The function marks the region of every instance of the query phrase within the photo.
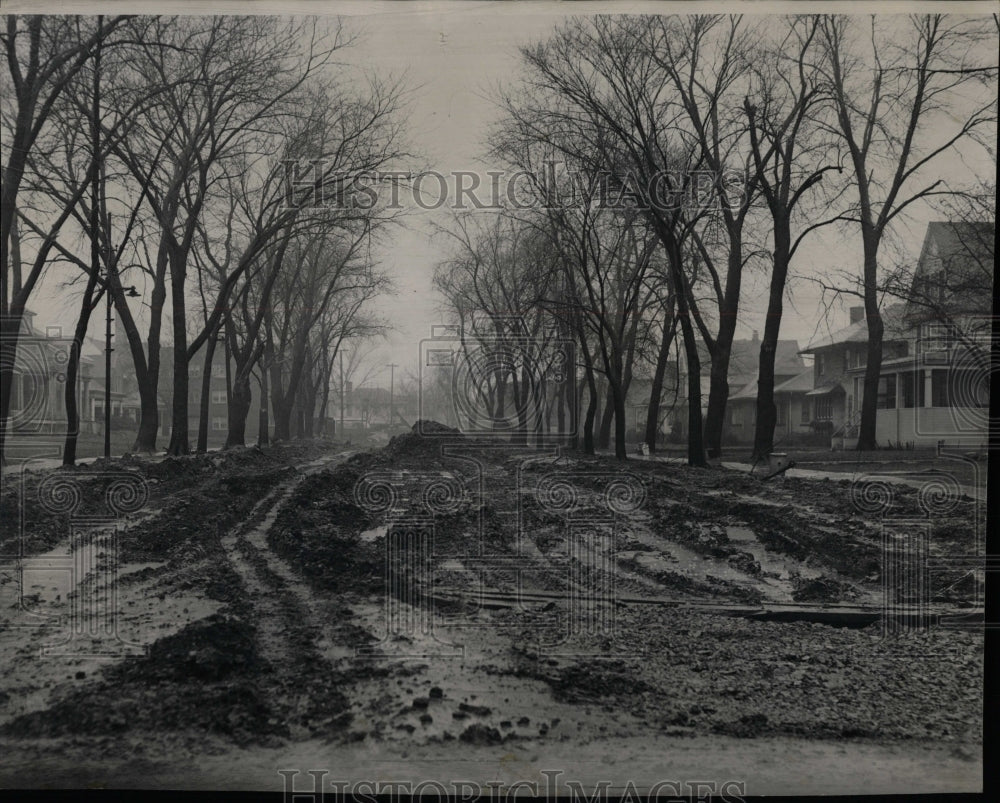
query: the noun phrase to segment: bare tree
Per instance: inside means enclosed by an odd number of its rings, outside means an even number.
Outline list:
[[[916,202],[950,193],[944,180],[920,180],[928,164],[981,132],[987,135],[996,122],[996,63],[997,43],[996,28],[979,18],[926,15],[900,19],[895,17],[860,19],[836,16],[823,17],[820,26],[823,55],[818,61],[835,108],[833,129],[840,135],[848,153],[858,201],[841,216],[859,226],[864,254],[862,277],[868,334],[867,357],[857,449],[875,449],[877,399],[882,360],[884,326],[880,310],[879,250],[891,223]]]
[[[285,259],[287,268],[279,277],[273,302],[264,313],[274,352],[269,380],[274,423],[274,438],[285,441],[291,437],[291,419],[307,370],[310,334],[329,310],[335,310],[342,337],[350,337],[353,327],[364,319],[358,314],[372,298],[391,289],[390,281],[370,263],[365,252],[372,236],[372,222],[364,219],[352,231],[346,227],[336,232],[322,232],[291,242]]]
[[[6,70],[1,73],[0,92],[14,99],[13,114],[3,116],[4,146],[2,185],[0,189],[0,461],[4,460],[4,453],[18,340],[27,303],[41,276],[60,228],[72,212],[72,206],[63,208],[25,273],[22,263],[16,220],[19,195],[28,161],[45,129],[54,106],[73,79],[92,56],[97,46],[112,37],[127,18],[121,16],[102,18],[90,30],[80,18],[33,15],[9,15],[0,38],[4,49]]]
[[[691,136],[690,109],[679,102],[673,81],[650,43],[648,17],[598,17],[567,22],[549,41],[521,50],[526,72],[522,96],[506,106],[530,109],[518,119],[538,130],[540,141],[548,141],[548,131],[560,131],[563,135],[556,148],[574,139],[583,143],[581,152],[602,154],[597,170],[612,168],[648,219],[667,256],[687,365],[688,419],[688,460],[691,465],[705,465],[705,446],[701,405],[700,366],[695,325],[709,344],[715,340],[696,308],[691,275],[685,275],[684,246],[699,220],[704,220],[711,204],[724,196],[731,211],[739,218],[745,186],[730,197],[725,177],[710,166],[699,136]],[[730,293],[719,284],[717,274],[708,271],[717,298],[725,304],[739,298],[735,276]],[[705,128],[718,164],[729,154],[713,121],[713,129]],[[698,171],[708,178],[707,197],[699,197]],[[719,73],[721,88],[728,87],[728,68]],[[725,396],[717,379],[717,400]],[[712,408],[721,422],[719,401]]]
[[[772,260],[768,303],[759,361],[753,459],[764,459],[772,451],[777,412],[773,396],[775,359],[783,311],[783,302],[790,263],[804,237],[814,230],[833,221],[828,219],[802,225],[799,232],[793,236],[793,215],[810,190],[830,171],[842,171],[834,144],[818,135],[817,117],[825,113],[827,106],[822,82],[812,61],[820,26],[819,17],[789,18],[786,34],[776,47],[761,47],[753,72],[752,101],[749,95],[743,102],[749,126],[754,171],[772,220]]]
[[[540,234],[518,219],[507,215],[496,215],[476,226],[468,215],[457,217],[447,232],[456,244],[456,255],[438,266],[433,283],[448,303],[448,309],[457,322],[464,362],[460,367],[470,367],[470,384],[462,390],[474,395],[470,406],[483,411],[483,420],[474,425],[483,427],[488,420],[494,432],[508,432],[513,442],[526,443],[544,402],[544,368],[553,331],[544,303],[553,275],[551,254]]]

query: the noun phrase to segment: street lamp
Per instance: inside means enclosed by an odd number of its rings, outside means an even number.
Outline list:
[[[105,399],[104,454],[105,460],[110,460],[111,441],[111,354],[113,350],[111,346],[112,336],[111,324],[112,320],[111,310],[112,306],[112,286],[109,280],[106,286],[106,320]],[[122,289],[125,298],[136,298],[141,296],[133,285]]]

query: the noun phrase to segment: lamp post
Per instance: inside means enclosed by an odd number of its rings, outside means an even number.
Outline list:
[[[105,288],[106,296],[106,312],[105,387],[105,403],[104,452],[105,460],[110,460],[111,444],[111,354],[113,350],[111,344],[113,335],[111,327],[112,321],[112,285],[109,277]],[[124,297],[135,298],[140,295],[133,285],[122,289]]]
[[[390,371],[390,393],[389,416],[389,425],[390,431],[392,426],[394,418],[394,368],[398,366],[395,364],[388,364]]]

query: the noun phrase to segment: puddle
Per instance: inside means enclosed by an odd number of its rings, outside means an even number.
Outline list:
[[[363,531],[359,534],[362,541],[373,542],[380,538],[385,537],[388,527],[384,525],[378,527]]]
[[[785,555],[768,550],[757,538],[752,529],[742,526],[728,526],[726,530],[730,543],[742,552],[747,553],[760,565],[761,575],[750,574],[728,560],[705,556],[685,546],[670,540],[652,535],[644,537],[639,528],[632,534],[649,549],[622,553],[620,557],[630,558],[653,572],[667,570],[680,573],[700,582],[707,582],[709,576],[760,591],[766,601],[774,603],[789,603],[794,601],[792,596],[795,589],[792,579],[796,575],[807,580],[827,576],[841,579],[832,569],[824,570]],[[857,601],[872,601],[871,593],[859,589],[861,595]]]

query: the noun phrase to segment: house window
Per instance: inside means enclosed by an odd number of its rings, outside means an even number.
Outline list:
[[[821,352],[815,355],[816,368],[816,372],[817,376],[822,377],[824,373],[824,356]]]
[[[733,405],[730,409],[730,424],[733,426],[743,426],[744,422],[744,413],[742,405]]]
[[[924,325],[923,335],[924,347],[925,351],[932,352],[950,349],[956,339],[956,335],[955,328],[948,324],[937,322],[933,322]]]
[[[880,377],[878,386],[877,409],[894,409],[896,406],[896,376],[894,375]]]
[[[809,423],[811,419],[810,408],[810,400],[804,397],[802,401],[801,416],[801,423],[805,424]]]
[[[913,372],[907,372],[899,375],[900,384],[901,406],[904,408],[913,408],[915,405],[915,377]]]
[[[217,431],[223,431],[226,427],[226,419],[223,417],[212,417],[212,430]]]
[[[831,420],[833,417],[833,401],[830,395],[818,397],[815,402],[815,416],[817,420]]]
[[[225,378],[226,374],[226,366],[223,364],[216,364],[212,366],[212,377],[217,378]]]
[[[786,405],[783,399],[779,399],[776,405],[777,409],[777,418],[776,425],[782,427],[786,426]]]
[[[944,370],[932,370],[931,397],[931,407],[945,407],[949,406],[948,380],[948,371]]]
[[[212,404],[227,404],[227,394],[225,390],[219,391],[212,391]]]

